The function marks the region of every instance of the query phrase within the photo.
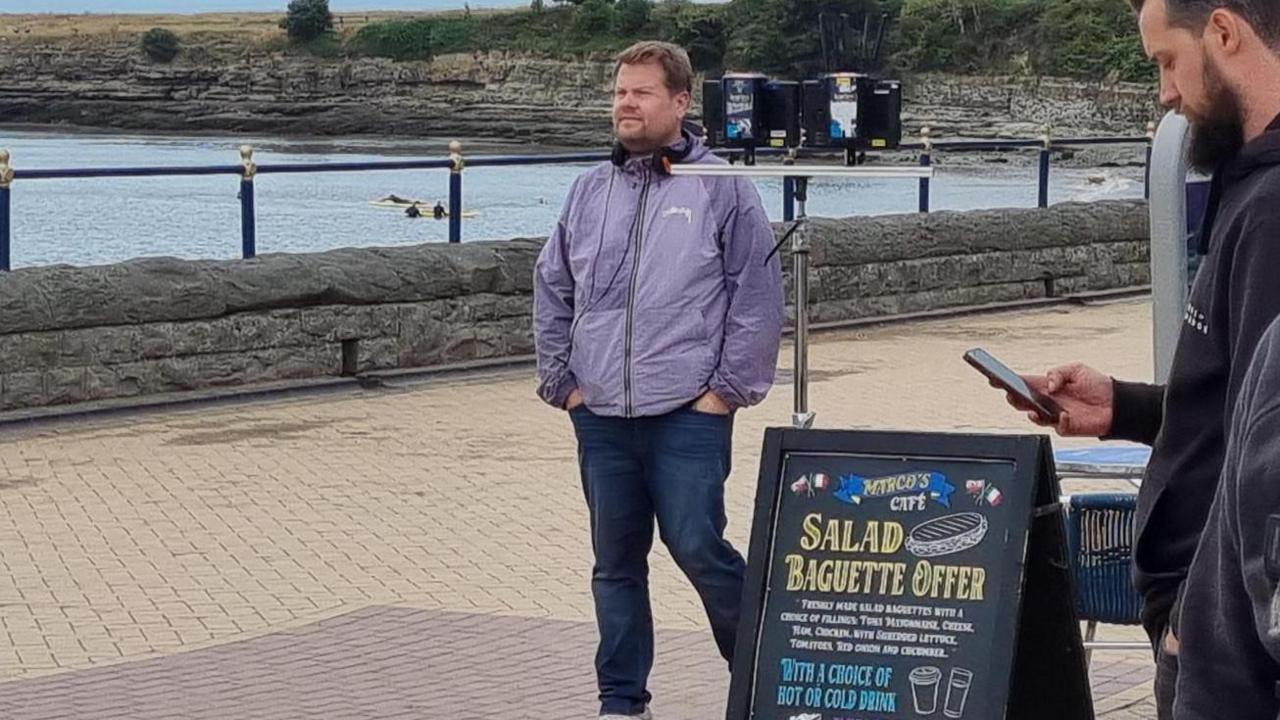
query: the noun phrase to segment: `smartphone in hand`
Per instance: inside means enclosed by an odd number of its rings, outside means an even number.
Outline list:
[[[1042,419],[1048,422],[1056,423],[1062,411],[1061,407],[1050,398],[1031,389],[1019,375],[981,348],[974,348],[964,354],[965,361],[976,369],[999,387],[1019,398],[1032,407]]]

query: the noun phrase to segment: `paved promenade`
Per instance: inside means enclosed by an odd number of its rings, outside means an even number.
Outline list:
[[[588,585],[590,550],[568,419],[537,401],[528,369],[372,390],[140,413],[0,430],[0,717],[15,720],[54,718],[414,718],[428,720],[593,718],[595,624]],[[903,324],[819,336],[811,349],[812,399],[819,427],[1024,432],[1030,428],[959,356],[979,344],[1020,370],[1044,369],[1060,361],[1081,359],[1119,377],[1146,379],[1151,375],[1150,305],[1144,300]],[[654,709],[660,720],[721,718],[727,681],[697,598],[664,551],[653,557],[652,595],[659,636]],[[731,540],[744,549],[763,428],[790,422],[789,369],[766,403],[739,416],[728,498]],[[1104,718],[1152,718],[1149,659],[1144,653],[1099,652],[1092,667],[1097,713]],[[1132,629],[1110,629],[1102,638],[1138,638]],[[1074,484],[1070,490],[1125,486]]]

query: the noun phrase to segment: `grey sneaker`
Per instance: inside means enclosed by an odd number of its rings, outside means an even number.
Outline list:
[[[637,715],[605,714],[600,715],[598,720],[652,720],[652,715],[647,707],[641,714]]]

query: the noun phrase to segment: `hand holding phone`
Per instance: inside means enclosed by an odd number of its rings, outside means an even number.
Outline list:
[[[992,384],[1004,390],[1034,410],[1041,420],[1048,424],[1057,424],[1063,412],[1062,407],[1049,396],[1030,387],[1022,377],[981,348],[974,348],[964,354],[964,360],[989,379]]]
[[[1111,377],[1089,366],[1079,363],[1066,364],[1052,369],[1042,376],[1020,376],[980,349],[966,353],[966,360],[990,379],[993,385],[1005,389],[1013,406],[1033,413],[1032,421],[1042,425],[1052,425],[1063,437],[1089,437],[1102,438],[1111,434],[1113,420],[1114,382]]]

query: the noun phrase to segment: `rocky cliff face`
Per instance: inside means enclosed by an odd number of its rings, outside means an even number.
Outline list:
[[[930,125],[935,135],[989,138],[994,137],[1028,138],[1039,136],[1042,125],[1049,124],[1056,135],[1143,135],[1147,121],[1158,120],[1162,114],[1154,87],[1132,83],[1084,83],[1056,78],[976,77],[942,75],[919,75],[904,80],[904,124],[916,132],[921,125]]]
[[[172,64],[149,63],[130,39],[82,43],[10,42],[0,45],[0,121],[69,124],[130,129],[247,131],[257,133],[327,135],[368,133],[400,136],[495,137],[568,145],[596,142],[607,133],[608,66],[600,63],[568,63],[497,53],[443,56],[428,62],[394,62],[382,59],[321,59],[214,43],[191,49]]]
[[[559,61],[498,52],[443,56],[425,62],[394,62],[377,58],[325,59],[262,50],[219,35],[184,37],[184,51],[173,64],[152,64],[140,51],[137,36],[113,35],[51,41],[0,36],[0,123],[56,123],[137,130],[190,131],[240,131],[267,134],[341,135],[356,134],[449,138],[499,138],[553,145],[597,145],[607,141],[610,65],[599,61]],[[903,116],[910,136],[925,124],[950,137],[1036,136],[1042,123],[1053,122],[1056,133],[1140,134],[1146,121],[1158,117],[1153,89],[1145,86],[1086,84],[1058,80],[925,76],[906,79]]]

